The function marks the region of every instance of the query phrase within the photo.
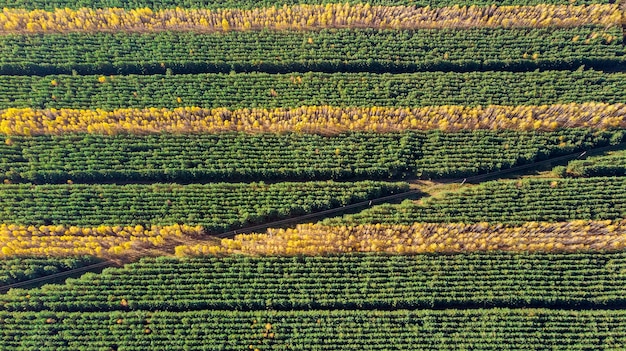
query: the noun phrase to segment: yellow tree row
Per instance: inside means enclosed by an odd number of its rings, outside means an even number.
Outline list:
[[[243,234],[231,239],[199,241],[204,234],[203,227],[182,225],[144,227],[140,226],[100,226],[96,227],[0,225],[0,258],[19,256],[56,256],[91,255],[107,258],[124,258],[145,256],[153,253],[164,254],[174,248],[177,256],[242,254],[253,255],[313,255],[350,252],[427,253],[439,252],[446,253],[481,251],[533,251],[546,252],[613,251],[626,249],[626,220],[614,221],[588,221],[582,220],[562,223],[529,222],[519,226],[483,223],[473,224],[454,223],[450,224],[417,223],[410,226],[373,224],[367,225],[330,227],[317,224],[306,224],[287,229],[268,229],[266,233]]]
[[[90,255],[108,258],[142,255],[148,250],[184,243],[191,238],[197,237],[203,233],[202,228],[198,226],[176,225],[145,228],[141,226],[112,226],[82,227],[58,225],[46,226],[29,226],[0,224],[0,258],[15,256],[55,256]]]
[[[28,108],[0,110],[0,133],[7,135],[29,135],[79,133],[93,133],[111,135],[124,133],[143,134],[168,132],[173,133],[211,133],[233,131],[253,133],[262,132],[300,132],[326,134],[335,134],[347,131],[369,131],[382,132],[412,130],[442,130],[449,131],[481,129],[537,130],[546,131],[567,127],[584,127],[602,129],[617,127],[626,128],[626,104],[578,103],[537,106],[488,106],[484,107],[450,106],[435,106],[418,108],[350,107],[345,108],[325,106],[291,108],[227,110],[222,108],[214,109],[204,109],[196,107],[187,107],[172,109],[122,109],[111,111],[62,109],[36,110]]]
[[[611,251],[626,249],[626,220],[614,221],[587,221],[583,220],[563,223],[529,222],[519,226],[486,223],[470,224],[456,223],[446,224],[417,223],[410,226],[398,225],[368,225],[331,227],[315,224],[307,224],[288,229],[269,229],[267,233],[238,235],[233,239],[223,239],[220,245],[185,245],[176,247],[176,256],[209,255],[245,254],[252,255],[312,255],[353,252],[422,253],[453,253],[478,251],[553,252],[600,251]]]
[[[338,4],[321,5],[301,5],[252,9],[254,10],[232,9],[209,10],[205,9],[169,9],[154,11],[147,8],[127,10],[117,8],[97,9],[83,8],[75,10],[58,8],[54,11],[35,10],[5,9],[0,13],[0,34],[19,33],[93,32],[100,31],[139,31],[192,30],[198,32],[210,32],[235,30],[286,29],[357,28],[385,28],[408,29],[433,28],[510,27],[569,27],[585,25],[598,25],[607,26],[620,25],[622,17],[617,4],[567,5],[508,6],[466,7],[453,6],[441,8],[394,6],[381,6]]]

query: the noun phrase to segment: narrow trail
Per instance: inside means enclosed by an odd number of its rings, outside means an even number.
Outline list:
[[[104,268],[113,266],[118,265],[115,261],[106,260],[105,261],[90,265],[66,271],[56,273],[28,280],[10,284],[2,286],[0,286],[0,293],[3,293],[7,291],[12,288],[17,288],[30,285],[48,281],[55,279],[69,276],[75,274],[89,272]]]

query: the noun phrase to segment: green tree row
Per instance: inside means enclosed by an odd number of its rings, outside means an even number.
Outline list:
[[[377,350],[381,351],[402,350],[428,351],[433,350],[451,351],[472,350],[495,351],[530,351],[618,350],[626,348],[626,311],[620,310],[481,309],[466,310],[332,311],[266,311],[244,312],[233,311],[153,312],[59,313],[50,312],[0,313],[1,326],[6,331],[0,334],[0,351],[113,350],[141,351],[151,349],[168,350],[312,350]]]
[[[501,222],[515,224],[531,221],[548,221],[552,222],[591,219],[597,220],[620,219],[626,217],[626,178],[594,177],[590,178],[534,178],[519,180],[506,180],[485,182],[479,185],[464,187],[457,191],[446,192],[438,196],[425,199],[419,204],[406,200],[401,204],[396,205],[388,204],[376,206],[353,215],[325,220],[324,224],[335,225],[350,225],[370,223],[411,224],[415,222],[461,222],[466,223],[489,222]]]
[[[16,283],[48,275],[78,268],[99,262],[100,260],[94,257],[87,256],[75,257],[57,258],[49,257],[30,257],[6,258],[0,260],[0,286]]]
[[[563,129],[554,132],[474,131],[443,133],[439,131],[391,133],[346,133],[330,137],[308,134],[246,134],[242,133],[175,135],[171,134],[106,136],[85,134],[25,137],[4,136],[10,142],[0,144],[0,175],[10,182],[61,183],[136,181],[175,182],[213,181],[381,179],[403,178],[418,175],[424,178],[445,178],[467,176],[504,169],[558,155],[616,142],[621,136],[621,131],[596,131],[580,129]]]
[[[318,310],[277,312],[273,311],[240,312],[236,311],[151,312],[59,313],[48,312],[0,313],[0,320],[6,332],[0,334],[0,351],[113,350],[137,351],[151,349],[168,350],[339,350],[406,350],[427,351],[434,350],[451,351],[472,350],[495,351],[505,350],[512,351],[544,350],[561,351],[588,350],[619,350],[626,347],[626,312],[622,310],[588,310],[510,309],[469,309],[471,310],[327,311]]]
[[[317,71],[328,72],[380,72],[506,70],[561,69],[575,69],[582,65],[599,69],[616,69],[624,64],[625,56],[621,28],[578,27],[574,28],[555,28],[515,29],[489,28],[429,30],[397,30],[347,29],[314,31],[258,31],[205,34],[183,32],[139,33],[83,33],[36,35],[9,35],[0,37],[0,74],[21,75],[80,74],[145,74],[231,72],[258,71],[276,73]]]
[[[560,308],[619,307],[626,303],[626,253],[587,253],[565,254],[537,253],[503,253],[493,252],[450,255],[412,255],[352,254],[331,256],[267,257],[230,256],[219,258],[210,256],[184,259],[166,258],[146,258],[122,268],[107,268],[100,274],[88,273],[77,279],[68,279],[64,285],[50,285],[34,289],[12,289],[5,295],[0,295],[0,309],[11,311],[44,311],[174,310],[179,311],[210,309],[226,310],[357,309],[515,307],[547,307]]]
[[[562,129],[555,132],[475,131],[465,131],[457,133],[449,133],[438,131],[432,131],[424,134],[425,138],[421,140],[420,157],[416,158],[414,174],[422,178],[457,178],[497,171],[524,164],[540,161],[547,158],[600,146],[620,143],[623,138],[622,130],[598,131],[579,129]]]
[[[484,72],[456,73],[452,72],[427,72],[403,74],[341,73],[268,74],[264,73],[172,75],[86,76],[56,75],[48,76],[0,76],[0,109],[15,107],[96,109],[197,106],[207,108],[225,107],[232,108],[321,106],[400,106],[409,107],[451,105],[541,105],[545,104],[596,101],[608,103],[626,102],[626,73],[607,73],[591,70],[580,71]]]
[[[0,185],[0,195],[3,205],[0,211],[0,222],[12,224],[37,225],[49,225],[56,224],[83,226],[114,225],[141,225],[145,226],[178,224],[201,225],[209,232],[219,232],[244,226],[332,208],[408,190],[408,183],[370,182],[338,183],[328,182],[280,183],[271,184],[257,183],[219,183],[180,185],[176,184],[108,185],[101,184],[87,185],[43,185],[35,186],[30,184]]]
[[[621,150],[610,152],[606,154],[590,157],[586,159],[570,161],[567,166],[562,166],[556,167],[553,171],[555,174],[563,177],[582,177],[605,176],[626,176],[626,150],[622,149]]]
[[[190,182],[196,181],[315,180],[358,178],[376,179],[385,178],[397,178],[409,175],[413,170],[412,162],[419,152],[420,142],[416,140],[421,135],[413,133],[394,133],[384,134],[364,133],[344,134],[334,137],[305,134],[229,134],[183,135],[162,134],[145,136],[133,135],[102,136],[85,134],[77,135],[22,137],[10,137],[12,146],[0,145],[0,169],[10,181],[29,181],[39,183],[65,183],[68,179],[77,182],[145,181]],[[541,148],[541,143],[532,144]]]

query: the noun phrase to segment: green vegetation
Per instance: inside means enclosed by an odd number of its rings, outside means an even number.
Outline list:
[[[476,309],[472,310],[324,311],[266,311],[244,312],[233,311],[151,312],[61,313],[47,312],[0,314],[1,326],[7,332],[0,334],[0,350],[6,351],[109,350],[144,350],[156,348],[163,350],[240,350],[244,349],[275,350],[318,350],[325,349],[348,350],[468,350],[472,349],[488,351],[509,350],[513,351],[544,350],[562,351],[573,350],[618,350],[626,347],[626,312],[600,310],[578,311],[535,309]]]
[[[307,134],[251,134],[238,133],[191,135],[157,134],[148,136],[130,135],[104,136],[86,134],[30,137],[6,136],[7,143],[0,144],[0,175],[13,182],[55,183],[78,182],[149,181],[168,182],[281,180],[374,179],[397,178],[415,175],[434,178],[467,176],[489,171],[495,171],[561,154],[609,143],[620,132],[576,129],[564,129],[555,132],[469,131],[454,133],[443,133],[439,131],[392,133],[347,133],[329,137]]]
[[[86,74],[137,74],[192,73],[260,71],[274,73],[304,72],[311,71],[336,72],[346,71],[355,72],[463,71],[482,70],[575,69],[582,65],[599,69],[618,68],[625,60],[621,28],[576,27],[571,28],[509,29],[494,28],[427,30],[412,31],[404,30],[341,29],[315,32],[301,31],[258,31],[203,34],[186,32],[136,33],[82,33],[39,35],[9,35],[0,37],[0,73],[13,75]]]
[[[557,103],[600,101],[607,103],[626,102],[626,73],[606,73],[590,70],[585,71],[497,72],[430,72],[403,74],[341,73],[269,74],[265,73],[125,76],[110,77],[57,75],[40,77],[34,76],[0,76],[0,108],[20,107],[43,108],[70,108],[101,109],[194,106],[208,108],[223,107],[232,108],[321,106],[401,106],[408,107],[450,105],[537,105]]]
[[[433,131],[426,134],[421,146],[421,157],[416,159],[416,174],[423,178],[448,178],[463,177],[497,171],[515,166],[538,161],[588,148],[621,142],[622,131],[618,130],[601,132],[574,128],[550,132],[483,131],[464,131],[456,133]]]
[[[140,9],[124,19],[108,9],[106,23],[92,27],[87,13],[3,13],[5,35],[0,35],[0,237],[0,287],[102,262],[92,257],[14,257],[18,255],[97,255],[128,264],[68,279],[63,283],[0,292],[0,351],[289,350],[626,351],[626,149],[569,163],[553,170],[560,178],[543,174],[471,185],[473,177],[563,155],[611,145],[623,146],[626,96],[626,48],[617,2],[609,0],[370,0],[370,6],[473,6],[469,16],[440,8],[408,25],[467,20],[466,26],[499,24],[500,28],[392,30],[408,16],[405,10],[386,8],[372,14],[348,14],[342,6],[318,8],[320,15],[305,15],[294,5],[338,3],[333,0],[0,0],[0,8],[57,11],[82,7]],[[334,208],[349,214],[321,221],[335,228],[306,225],[221,241],[210,235]],[[237,30],[259,28],[235,11],[215,16],[216,8],[247,9],[272,6],[285,9],[286,16],[268,9],[263,15],[276,30]],[[541,5],[513,19],[497,5],[611,4],[577,14]],[[376,206],[369,200],[392,194],[413,199],[419,194],[433,196]],[[181,8],[161,18],[149,18],[147,9]],[[359,201],[371,206],[355,214],[344,207]],[[66,33],[54,25],[57,20],[69,31],[89,29],[95,33]],[[465,182],[441,184],[427,180],[466,178]],[[581,25],[607,18],[607,27]],[[211,16],[188,10],[209,7]],[[178,31],[158,32],[163,23]],[[390,182],[417,177],[413,183]],[[310,30],[314,26],[342,28]],[[347,254],[324,254],[330,249]]]
[[[488,222],[501,222],[515,224],[531,221],[566,221],[588,219],[600,220],[611,219],[620,219],[626,217],[626,178],[593,177],[595,178],[563,179],[532,178],[521,180],[492,181],[464,188],[455,192],[444,193],[438,196],[424,199],[421,205],[408,200],[398,205],[387,204],[376,206],[353,215],[325,220],[323,224],[334,225],[351,225],[369,223],[411,224],[415,222],[461,222],[465,223]]]
[[[578,160],[570,161],[566,167],[555,167],[554,171],[557,175],[567,177],[584,177],[607,176],[626,176],[626,150],[618,150],[603,155],[593,156],[583,160]]]
[[[0,221],[4,223],[31,225],[46,225],[57,224],[81,226],[116,225],[169,225],[178,223],[192,225],[203,225],[208,232],[234,229],[249,224],[255,224],[341,206],[352,203],[408,190],[408,185],[404,183],[367,182],[350,183],[318,182],[265,184],[261,183],[219,183],[180,185],[176,184],[82,185],[36,185],[25,184],[0,186],[0,194],[3,204],[0,214]]]
[[[395,133],[383,134],[365,133],[345,134],[335,137],[301,134],[228,134],[183,135],[161,134],[145,136],[129,135],[112,136],[82,135],[23,137],[10,137],[12,146],[0,145],[0,168],[11,181],[30,181],[40,183],[65,183],[69,178],[75,182],[142,181],[188,182],[193,181],[239,181],[300,179],[315,180],[357,178],[378,179],[410,175],[413,168],[410,162],[415,159],[420,146],[416,133]]]
[[[94,257],[86,256],[80,257],[51,258],[41,257],[33,257],[7,258],[0,260],[0,286],[16,283],[48,275],[78,268],[99,262],[100,260]]]
[[[100,275],[88,274],[78,279],[68,280],[65,285],[50,285],[31,290],[13,289],[0,298],[0,309],[12,311],[42,311],[172,310],[176,311],[208,309],[231,310],[288,309],[364,309],[504,307],[617,307],[625,304],[626,268],[626,253],[558,254],[516,254],[491,252],[453,255],[384,255],[380,254],[300,257],[257,257],[231,256],[222,258],[208,257],[183,259],[167,258],[146,258],[122,268],[107,268]]]

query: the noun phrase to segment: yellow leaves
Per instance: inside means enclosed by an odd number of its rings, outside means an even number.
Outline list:
[[[439,128],[436,128],[443,131],[447,131],[450,130],[450,122],[447,120],[444,119],[440,120],[437,127]]]
[[[581,220],[561,223],[541,222],[528,222],[518,226],[483,223],[470,224],[456,223],[416,223],[411,226],[375,224],[348,227],[344,226],[330,227],[317,224],[303,224],[289,229],[268,229],[264,235],[258,233],[237,235],[234,239],[223,239],[220,246],[214,245],[210,247],[205,245],[177,246],[176,251],[177,256],[242,254],[259,255],[314,255],[349,252],[380,252],[414,254],[419,253],[447,253],[477,251],[513,251],[572,252],[584,250],[604,251],[626,248],[626,220],[616,221],[598,221]]]
[[[98,82],[101,83],[105,83],[107,80],[105,76],[101,76],[98,78]]]
[[[153,11],[147,8],[131,9],[110,8],[100,9],[82,8],[74,10],[68,9],[57,9],[53,11],[12,9],[4,9],[0,18],[0,34],[25,32],[36,33],[116,31],[121,30],[143,32],[151,31],[190,30],[201,32],[230,31],[234,30],[285,29],[298,30],[303,28],[316,29],[341,27],[411,29],[492,27],[545,27],[549,26],[568,27],[587,25],[614,26],[621,24],[622,17],[618,4],[595,4],[579,6],[542,4],[534,6],[455,6],[439,8],[404,6],[375,6],[359,4],[354,5],[338,3],[322,5],[300,5],[263,8],[250,10],[238,9],[186,9],[178,8]]]
[[[56,86],[54,87],[58,86],[58,84],[57,80],[52,80],[50,84],[53,86]]]
[[[47,255],[55,256],[76,255],[96,255],[102,257],[110,257],[128,255],[136,255],[138,250],[145,249],[153,249],[169,245],[170,240],[183,241],[187,238],[197,237],[203,234],[203,228],[199,226],[176,225],[168,226],[153,226],[147,229],[140,225],[134,226],[106,226],[102,225],[97,227],[57,226],[24,226],[0,224],[0,257]]]
[[[39,23],[28,22],[27,24],[26,22],[26,31],[33,33],[40,32],[41,32],[43,28],[42,27]]]
[[[221,24],[222,30],[225,31],[229,31],[231,26],[227,19],[222,19]]]
[[[290,76],[290,78],[289,78],[292,83],[297,84],[302,84],[302,77],[300,76]]]
[[[603,39],[605,44],[610,44],[614,39],[615,41],[616,37],[607,33],[603,33],[602,36]]]
[[[602,129],[619,127],[626,128],[626,104],[580,103],[534,106],[432,106],[417,108],[359,107],[306,106],[293,108],[227,110],[223,108],[205,109],[196,107],[133,109],[120,109],[111,111],[62,109],[38,110],[26,108],[0,110],[0,132],[9,135],[83,133],[99,133],[109,135],[124,133],[212,133],[232,131],[255,133],[262,132],[291,132],[295,131],[330,135],[348,131],[375,131],[382,132],[412,130],[471,130],[475,129],[512,130],[554,130],[561,127],[580,127]],[[299,85],[303,78],[292,76],[290,80]],[[182,99],[176,98],[182,104]]]

